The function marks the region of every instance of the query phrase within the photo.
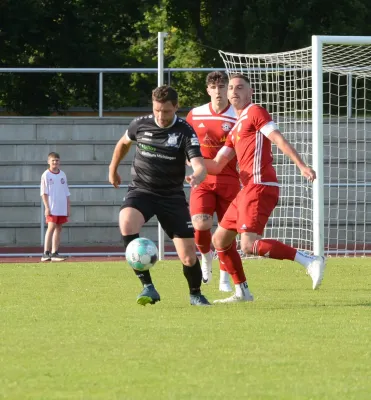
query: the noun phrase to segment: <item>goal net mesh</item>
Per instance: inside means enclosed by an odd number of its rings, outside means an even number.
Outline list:
[[[324,219],[325,228],[324,247],[326,255],[363,255],[370,253],[371,221],[371,57],[371,45],[323,45],[323,91],[324,175]],[[312,166],[312,46],[300,50],[273,54],[238,54],[219,51],[228,74],[241,73],[248,76],[254,89],[253,102],[264,106],[270,113],[285,137],[296,149],[306,163]],[[297,167],[272,144],[275,166],[280,184],[280,201],[269,221],[264,233],[264,237],[277,239],[289,245],[311,253],[313,249],[313,195],[312,184],[302,177]]]

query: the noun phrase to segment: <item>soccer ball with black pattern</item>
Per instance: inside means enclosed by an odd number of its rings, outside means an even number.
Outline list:
[[[130,266],[134,269],[140,271],[146,271],[155,265],[158,258],[158,250],[156,246],[150,239],[144,238],[137,238],[130,242],[126,249],[126,259]]]

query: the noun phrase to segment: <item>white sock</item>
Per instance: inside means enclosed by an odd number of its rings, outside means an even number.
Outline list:
[[[236,284],[235,286],[236,292],[236,296],[239,297],[247,297],[250,293],[248,287],[247,282],[242,282],[244,283]]]
[[[313,261],[313,256],[312,256],[300,251],[297,251],[294,260],[302,265],[306,268],[307,268],[309,264]]]
[[[229,283],[229,273],[227,271],[221,270],[220,271],[220,283]]]
[[[212,260],[213,254],[214,253],[210,250],[208,253],[201,253],[202,258],[203,258],[207,261],[208,261]]]

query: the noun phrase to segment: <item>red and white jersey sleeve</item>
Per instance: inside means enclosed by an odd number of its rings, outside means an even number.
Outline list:
[[[278,186],[276,172],[272,164],[273,158],[271,148],[271,142],[268,138],[269,134],[278,128],[267,110],[260,106],[255,104],[250,104],[244,109],[234,127],[231,131],[225,145],[229,147],[234,147],[239,165],[241,182],[245,186],[250,183],[259,184],[271,185]]]
[[[53,173],[48,169],[41,175],[40,196],[47,194],[50,211],[52,216],[67,216],[67,198],[70,194],[69,190],[66,176],[64,172],[60,170],[59,173]]]
[[[237,116],[232,106],[230,105],[218,114],[213,109],[211,103],[208,103],[195,108],[190,111],[187,116],[187,121],[194,129],[198,137],[203,157],[207,159],[213,159],[226,142],[229,133],[233,127],[237,119]],[[206,181],[210,183],[220,182],[227,183],[233,177],[238,179],[238,174],[236,166],[237,158],[233,158],[218,176],[207,175]]]

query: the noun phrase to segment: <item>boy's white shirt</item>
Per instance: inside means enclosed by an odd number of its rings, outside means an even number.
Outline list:
[[[41,175],[40,195],[48,194],[48,201],[50,210],[50,214],[54,216],[67,216],[67,198],[70,194],[68,186],[66,174],[61,170],[59,170],[59,173],[53,173],[48,169]]]

